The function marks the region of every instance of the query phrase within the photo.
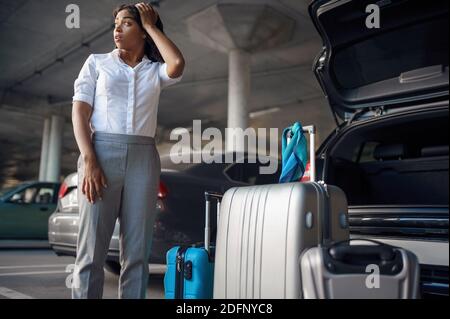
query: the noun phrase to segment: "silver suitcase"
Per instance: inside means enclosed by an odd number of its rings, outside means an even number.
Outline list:
[[[346,243],[336,245],[311,248],[304,253],[300,263],[304,298],[309,299],[415,299],[420,297],[420,266],[417,258],[413,253],[403,249],[379,243],[375,245],[350,245]]]
[[[322,243],[345,240],[349,238],[347,215],[348,210],[346,197],[343,191],[336,187],[314,182],[308,183],[294,183],[232,188],[225,193],[222,201],[216,243],[214,278],[214,299],[268,299],[302,298],[301,277],[299,270],[299,257],[304,250]],[[311,165],[314,169],[314,150],[312,146]],[[314,133],[314,127],[304,128],[310,133]],[[310,142],[313,143],[313,135]]]

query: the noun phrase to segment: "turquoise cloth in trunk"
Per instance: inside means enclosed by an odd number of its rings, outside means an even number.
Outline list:
[[[294,182],[298,181],[303,177],[308,160],[307,140],[304,134],[302,125],[297,121],[293,126],[287,128],[283,131],[282,138],[282,171],[279,182],[284,183]],[[287,143],[288,135],[290,132],[291,139],[289,143]]]

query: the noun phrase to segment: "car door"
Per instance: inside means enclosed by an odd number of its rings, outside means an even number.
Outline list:
[[[0,238],[9,239],[47,239],[48,219],[49,215],[53,212],[54,208],[55,187],[51,184],[34,184],[20,189],[15,193],[9,196],[2,205],[0,213]]]
[[[41,184],[37,192],[33,203],[32,203],[34,215],[31,219],[35,221],[32,229],[33,233],[32,236],[36,238],[40,238],[45,239],[48,237],[48,220],[50,216],[55,210],[56,208],[57,188],[54,184]]]

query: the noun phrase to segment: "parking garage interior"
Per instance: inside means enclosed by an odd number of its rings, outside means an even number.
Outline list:
[[[280,139],[282,130],[297,120],[307,125],[313,123],[318,127],[318,143],[332,131],[335,124],[325,98],[312,72],[312,64],[322,45],[307,12],[308,0],[217,1],[213,0],[161,0],[154,3],[163,20],[165,32],[179,47],[186,57],[186,67],[182,81],[162,92],[158,116],[157,141],[160,154],[167,154],[174,142],[169,139],[171,131],[178,127],[191,128],[193,119],[201,120],[203,127],[217,127],[223,131],[227,127],[279,128]],[[0,37],[2,44],[0,51],[0,187],[10,187],[27,180],[59,181],[76,170],[76,162],[79,152],[74,136],[71,118],[73,84],[83,63],[90,53],[107,53],[114,50],[112,10],[120,1],[78,1],[80,12],[80,28],[69,29],[64,25],[68,15],[65,10],[71,1],[0,1]],[[283,36],[267,41],[270,30],[268,20],[282,31]],[[239,88],[241,83],[235,80],[247,81],[248,93],[240,97]],[[214,33],[207,29],[209,21],[222,21],[214,26]],[[239,73],[243,63],[248,69],[248,75]],[[247,43],[243,40],[252,32],[253,38]],[[235,119],[229,119],[236,113]]]
[[[234,165],[213,166],[206,163],[174,163],[169,155],[178,141],[172,137],[186,131],[191,138],[201,140],[200,144],[192,142],[187,151],[195,158],[209,142],[202,137],[207,128],[218,129],[224,151],[252,151],[244,144],[230,142],[226,129],[266,129],[267,152],[275,144],[281,164],[282,130],[298,122],[316,132],[313,150],[325,149],[327,153],[315,152],[320,173],[331,184],[319,183],[327,196],[329,185],[340,187],[345,195],[348,211],[339,213],[340,228],[347,229],[349,238],[376,239],[383,243],[408,249],[417,254],[421,269],[418,280],[426,298],[448,297],[448,136],[441,133],[448,130],[448,61],[441,63],[442,53],[448,51],[448,44],[435,34],[436,46],[425,50],[421,38],[411,43],[421,54],[413,54],[421,68],[406,71],[390,67],[386,74],[396,73],[391,80],[411,79],[420,86],[420,80],[447,79],[443,86],[447,91],[432,97],[430,110],[421,112],[413,99],[397,105],[411,107],[405,112],[378,105],[352,114],[342,107],[335,115],[325,94],[330,83],[319,83],[314,71],[315,62],[324,62],[324,43],[310,15],[310,0],[151,0],[163,21],[165,34],[178,46],[186,61],[182,80],[162,91],[159,102],[157,127],[155,138],[164,173],[159,181],[153,252],[159,259],[149,259],[150,280],[147,289],[149,299],[166,299],[165,283],[167,243],[202,246],[204,237],[205,187],[217,197],[232,187],[280,184],[279,175],[257,175],[260,166]],[[68,267],[75,262],[80,207],[77,184],[80,153],[74,134],[73,113],[74,82],[87,58],[92,54],[106,54],[115,49],[113,9],[124,2],[119,0],[18,0],[14,1],[0,0],[0,204],[4,204],[0,224],[0,299],[70,298]],[[366,78],[357,56],[366,58],[370,70],[378,68],[369,63],[389,51],[386,44],[377,44],[384,49],[365,55],[368,46],[350,46],[337,71],[357,95],[360,83],[380,81],[382,77]],[[117,218],[105,266],[105,298],[116,299],[120,271],[119,222]],[[340,21],[331,12],[326,22],[331,29],[335,23],[360,22],[365,13],[343,15]],[[409,1],[420,5],[418,0],[378,2],[382,6],[402,6]],[[307,176],[294,182],[311,181],[311,165],[305,166]],[[219,220],[219,207],[213,207],[212,225]],[[448,15],[448,9],[434,26],[441,27]],[[337,115],[350,121],[338,131],[336,126],[344,123]],[[344,0],[338,3],[348,5],[361,2]],[[389,62],[395,65],[400,53]],[[208,234],[216,236],[219,226]],[[312,226],[312,212],[306,220]],[[348,73],[349,61],[355,62]],[[268,134],[274,128],[278,134]],[[34,183],[40,186],[26,188]],[[272,220],[279,222],[278,214]]]

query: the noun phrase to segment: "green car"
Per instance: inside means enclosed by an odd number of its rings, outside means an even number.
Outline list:
[[[14,187],[0,190],[0,239],[48,239],[48,218],[56,209],[58,194],[60,183],[42,182],[26,182]]]

